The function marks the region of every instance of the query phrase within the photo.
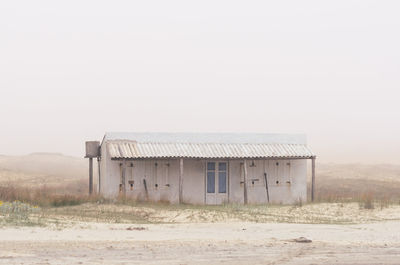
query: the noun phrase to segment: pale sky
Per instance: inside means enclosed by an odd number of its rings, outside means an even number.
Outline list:
[[[0,1],[0,154],[19,155],[35,152],[57,152],[75,156],[84,156],[84,140],[101,140],[105,131],[225,132],[307,133],[309,145],[323,162],[400,163],[400,1],[243,1],[94,1],[14,1]]]

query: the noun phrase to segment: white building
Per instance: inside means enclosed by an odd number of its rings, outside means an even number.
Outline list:
[[[100,173],[98,183],[99,193],[108,198],[112,198],[121,195],[139,200],[166,201],[173,203],[210,204],[233,203],[251,203],[256,204],[269,203],[293,203],[300,200],[304,202],[307,198],[307,159],[311,159],[314,180],[315,156],[307,146],[305,135],[267,134],[259,134],[171,133],[106,133],[100,146],[99,156],[100,166]]]

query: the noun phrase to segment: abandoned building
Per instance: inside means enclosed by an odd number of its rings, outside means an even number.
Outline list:
[[[252,134],[226,133],[222,134],[214,133],[106,133],[102,142],[86,142],[86,155],[90,160],[90,192],[93,192],[93,157],[98,159],[99,175],[96,179],[98,193],[108,198],[112,198],[122,195],[138,200],[163,201],[174,203],[209,204],[236,203],[249,203],[253,204],[274,203],[290,204],[300,200],[307,201],[307,161],[311,159],[312,180],[311,199],[314,197],[315,163],[316,157],[306,144],[306,136],[295,134]]]

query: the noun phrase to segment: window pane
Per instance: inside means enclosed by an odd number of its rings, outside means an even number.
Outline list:
[[[219,179],[218,183],[219,187],[218,186],[219,193],[226,193],[226,172],[219,172],[219,176],[218,180]]]
[[[208,162],[207,165],[207,170],[215,170],[215,162]]]
[[[207,193],[215,193],[215,172],[208,172],[207,175]]]
[[[219,168],[219,171],[226,171],[226,163],[219,163],[219,167],[218,165]]]

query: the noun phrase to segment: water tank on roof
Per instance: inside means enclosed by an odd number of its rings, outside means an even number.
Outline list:
[[[98,141],[87,141],[86,144],[86,158],[95,158],[100,156],[100,142]]]

